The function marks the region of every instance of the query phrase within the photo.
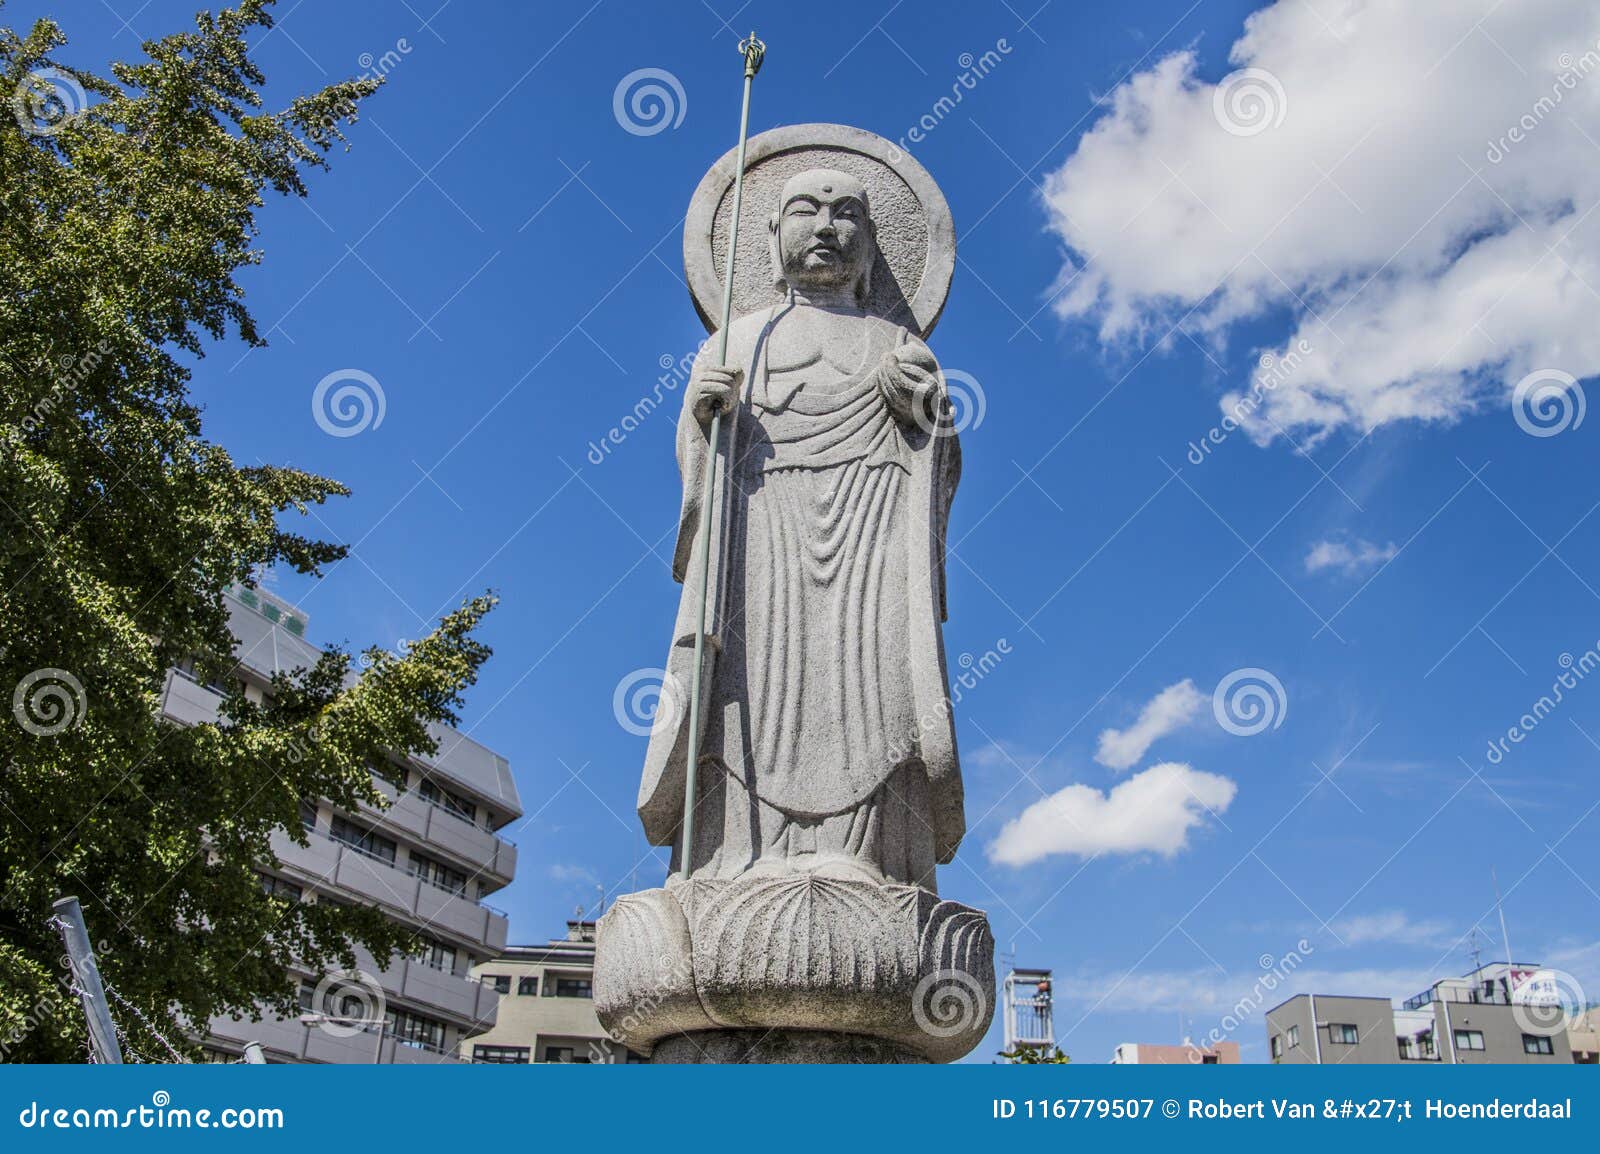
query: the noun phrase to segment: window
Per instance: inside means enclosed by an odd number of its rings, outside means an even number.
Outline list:
[[[1283,1037],[1280,1035],[1273,1035],[1270,1041],[1271,1057],[1276,1059],[1281,1057],[1284,1049],[1283,1042]]]
[[[456,895],[465,897],[468,879],[465,873],[415,851],[410,851],[408,858],[408,872],[434,887]]]
[[[1482,1031],[1474,1030],[1458,1030],[1453,1033],[1456,1050],[1482,1051],[1486,1048]]]
[[[455,947],[430,939],[423,939],[412,956],[418,962],[445,973],[455,973],[457,954]]]
[[[301,886],[284,879],[265,874],[259,875],[262,892],[269,897],[280,897],[297,902],[301,900],[304,892]]]
[[[441,1052],[445,1049],[445,1026],[442,1022],[408,1011],[390,1009],[387,1014],[387,1028],[389,1033],[397,1042],[409,1046]]]
[[[365,827],[336,815],[332,819],[330,836],[359,853],[392,865],[396,862],[397,843],[391,839],[384,837]]]
[[[476,823],[477,813],[477,806],[464,796],[439,786],[430,779],[424,777],[420,781],[417,793],[426,801],[438,806],[470,823]]]
[[[485,975],[484,980],[489,985],[499,994],[509,994],[511,979],[510,975]]]
[[[1551,1037],[1543,1035],[1523,1034],[1522,1037],[1524,1052],[1530,1054],[1553,1055],[1553,1042]]]
[[[529,1047],[488,1045],[475,1045],[473,1052],[474,1061],[482,1063],[501,1064],[529,1064]]]
[[[592,985],[589,979],[570,978],[557,976],[553,985],[547,980],[545,990],[546,996],[578,998],[592,998]]]
[[[317,823],[318,811],[316,802],[302,799],[299,805],[299,819],[304,829],[308,831],[315,831]]]
[[[538,986],[539,980],[537,976],[523,976],[518,979],[516,994],[526,996],[538,994]]]
[[[1291,1025],[1288,1029],[1286,1035],[1286,1047],[1290,1049],[1298,1047],[1299,1043],[1299,1034],[1298,1025]]]
[[[1356,1045],[1360,1041],[1358,1028],[1353,1024],[1333,1023],[1329,1025],[1330,1042],[1339,1044]]]
[[[591,1059],[586,1055],[580,1055],[574,1046],[560,1046],[552,1045],[546,1047],[544,1053],[544,1061],[550,1063],[577,1064],[591,1064]]]

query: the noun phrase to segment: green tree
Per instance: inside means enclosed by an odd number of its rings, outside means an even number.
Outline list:
[[[330,651],[314,668],[279,677],[268,706],[229,693],[218,724],[181,728],[157,715],[165,670],[189,654],[219,674],[233,663],[223,589],[275,565],[314,575],[346,551],[278,523],[347,490],[335,481],[285,467],[240,467],[205,437],[187,386],[210,341],[263,343],[234,275],[260,260],[254,216],[267,189],[297,197],[377,81],[347,80],[265,112],[246,38],[271,24],[266,0],[245,0],[235,9],[197,16],[195,30],[144,43],[145,59],[95,75],[59,61],[63,32],[42,20],[25,37],[0,27],[0,637],[0,703],[16,688],[16,708],[0,714],[0,1047],[12,1060],[81,1060],[86,1049],[82,1017],[62,995],[61,947],[49,920],[52,900],[67,892],[81,897],[107,980],[175,1041],[216,1013],[293,1012],[290,958],[318,967],[352,966],[354,942],[388,958],[401,937],[376,911],[265,896],[256,873],[276,829],[303,840],[296,812],[302,797],[326,797],[343,807],[382,800],[368,774],[392,753],[432,752],[427,723],[449,721],[489,651],[472,634],[493,599],[471,599],[403,657],[370,649],[358,682],[348,654]],[[136,1018],[120,1015],[140,1051],[161,1052]]]
[[[1013,1050],[999,1052],[998,1056],[1006,1060],[1007,1064],[1069,1064],[1072,1060],[1058,1046],[1047,1052],[1043,1047],[1019,1046]]]

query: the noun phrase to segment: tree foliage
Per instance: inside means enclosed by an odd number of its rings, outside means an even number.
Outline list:
[[[432,752],[427,723],[448,722],[489,651],[472,634],[492,599],[472,599],[403,656],[372,649],[357,680],[348,654],[331,651],[314,668],[279,678],[268,705],[229,692],[218,724],[179,727],[158,716],[165,672],[186,655],[219,672],[232,662],[224,589],[276,565],[316,575],[345,549],[282,526],[279,520],[348,491],[336,481],[287,467],[241,467],[205,436],[188,384],[211,341],[263,343],[235,275],[261,259],[254,216],[268,190],[297,197],[378,81],[347,80],[265,112],[247,39],[271,24],[267,0],[244,0],[235,9],[197,16],[194,30],[144,43],[145,58],[96,76],[57,59],[66,37],[48,20],[22,36],[0,26],[0,289],[0,706],[16,686],[16,707],[0,716],[0,1049],[12,1060],[79,1060],[85,1051],[82,1017],[65,1001],[51,903],[64,893],[80,896],[106,979],[175,1041],[217,1013],[294,1012],[287,963],[351,966],[356,942],[387,958],[401,937],[375,910],[289,901],[262,893],[257,873],[275,829],[303,841],[297,807],[303,797],[325,797],[342,807],[382,800],[368,773],[391,753]]]
[[[1001,1051],[997,1054],[1009,1064],[1070,1064],[1071,1060],[1058,1046],[1048,1050],[1041,1047],[1021,1045],[1010,1051]]]

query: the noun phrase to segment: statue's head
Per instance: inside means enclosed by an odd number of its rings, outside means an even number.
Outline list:
[[[850,289],[857,304],[864,304],[869,293],[871,272],[878,252],[866,187],[856,176],[830,169],[811,169],[790,178],[781,190],[777,212],[770,221],[774,275],[780,285],[800,291],[824,289]]]

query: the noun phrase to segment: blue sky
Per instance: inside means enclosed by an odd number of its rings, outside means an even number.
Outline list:
[[[693,188],[737,130],[738,37],[753,25],[769,45],[751,126],[833,120],[901,139],[959,82],[965,54],[1000,58],[910,149],[946,192],[962,246],[950,301],[930,346],[979,393],[951,526],[949,656],[1010,650],[958,706],[970,833],[941,890],[988,911],[1004,959],[1057,971],[1057,1033],[1076,1061],[1106,1061],[1117,1043],[1205,1036],[1273,960],[1306,942],[1294,989],[1404,996],[1469,966],[1467,932],[1482,927],[1485,960],[1500,956],[1489,869],[1497,869],[1515,953],[1569,970],[1600,997],[1599,680],[1583,682],[1494,763],[1487,751],[1600,637],[1600,534],[1593,423],[1534,436],[1514,416],[1513,385],[1536,369],[1596,375],[1592,296],[1598,81],[1585,78],[1494,165],[1485,151],[1535,100],[1600,31],[1555,0],[1434,20],[1401,74],[1386,58],[1398,33],[1345,3],[1281,5],[1244,30],[1254,3],[1013,4],[805,6],[765,3],[483,5],[286,3],[255,53],[278,97],[361,72],[392,49],[388,79],[305,204],[272,199],[260,215],[265,262],[242,279],[270,347],[215,346],[195,374],[209,433],[242,460],[290,463],[345,480],[355,491],[311,525],[354,549],[318,583],[284,576],[274,588],[306,607],[314,641],[394,645],[485,586],[503,598],[485,631],[496,652],[464,713],[464,729],[511,759],[526,807],[518,881],[492,900],[511,911],[513,940],[541,940],[603,896],[660,883],[665,868],[632,814],[645,741],[615,720],[612,693],[633,671],[661,666],[678,591],[667,570],[679,499],[671,411],[659,412],[596,464],[588,451],[702,334],[681,279],[681,218]],[[96,67],[188,22],[195,0],[49,5],[70,33],[65,58]],[[316,383],[346,367],[372,374],[386,399],[382,424],[335,438],[312,418]],[[612,111],[618,81],[643,67],[669,71],[682,87],[681,121],[647,136],[626,132]],[[1232,394],[1304,336],[1313,348],[1252,419],[1191,460]],[[1212,692],[1237,670],[1265,671],[1273,723],[1252,736],[1219,725]],[[1266,124],[1232,122],[1211,88],[1242,66],[1263,68]],[[1127,731],[1156,695],[1182,682],[1118,756],[1097,760],[1103,730]],[[1532,275],[1470,280],[1525,240]],[[1158,793],[1135,814],[1107,791],[1134,780]],[[1258,1014],[1227,1035],[1265,1059]],[[45,6],[12,0],[6,22],[24,25]]]

